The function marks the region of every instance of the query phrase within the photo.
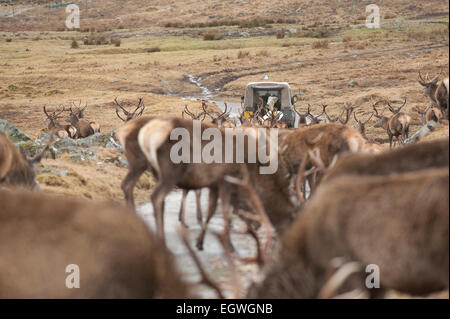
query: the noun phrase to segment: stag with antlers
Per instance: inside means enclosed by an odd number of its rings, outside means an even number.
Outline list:
[[[416,111],[418,112],[420,122],[424,125],[430,121],[440,122],[443,118],[443,115],[440,109],[435,107],[428,107],[425,109],[421,109],[420,107],[416,107]]]
[[[352,115],[354,115],[354,118],[358,125],[358,130],[365,139],[368,140],[367,136],[366,135],[366,125],[374,115],[373,111],[370,116],[364,121],[362,121],[356,117],[356,112]]]
[[[205,114],[207,115],[211,118],[211,122],[219,127],[230,128],[235,127],[234,123],[229,122],[229,118],[230,112],[228,111],[228,107],[227,103],[224,103],[224,112],[220,113],[216,112],[211,112],[207,110],[207,105],[205,101],[202,101],[202,108]],[[214,113],[214,115],[212,114],[210,113]]]
[[[139,118],[143,113],[145,109],[145,106],[143,102],[143,98],[141,96],[139,99],[138,104],[134,111],[132,112],[131,112],[127,110],[117,101],[117,96],[114,100],[114,101],[116,105],[116,114],[120,120],[121,119],[123,122],[127,122],[135,118]],[[124,118],[120,115],[120,111],[122,111],[125,116],[125,118]]]
[[[69,109],[70,114],[66,120],[74,126],[76,127],[77,131],[76,138],[84,138],[94,134],[100,131],[100,126],[97,122],[89,121],[84,119],[84,112],[87,108],[87,104],[81,108],[81,100],[77,107],[73,102],[74,110],[71,106]]]
[[[44,114],[47,116],[48,124],[48,128],[51,133],[54,134],[60,138],[68,137],[73,138],[77,135],[77,130],[75,126],[71,125],[65,125],[58,123],[59,115],[66,111],[64,107],[62,110],[56,111],[50,114],[49,113],[45,106],[44,105],[43,110]]]
[[[374,116],[378,119],[374,126],[376,128],[381,128],[385,129],[388,135],[391,149],[395,145],[395,141],[393,144],[393,139],[395,136],[397,144],[404,141],[408,137],[409,133],[409,126],[411,121],[411,117],[404,112],[400,112],[402,108],[406,105],[406,98],[403,103],[400,107],[396,109],[392,106],[390,101],[384,100],[385,103],[387,103],[389,110],[392,114],[390,117],[384,116],[383,113],[379,114],[376,106],[379,102],[383,102],[383,100],[379,101],[375,103],[372,102],[372,106],[375,113]]]
[[[424,88],[423,95],[430,98],[430,107],[438,107],[441,111],[446,119],[449,120],[448,100],[449,102],[449,79],[448,77],[440,81],[439,80],[439,74],[430,81],[427,73],[425,80],[420,72],[420,70],[418,76],[418,81]]]
[[[339,121],[342,124],[347,124],[353,111],[356,108],[351,106],[350,105],[349,107],[347,103],[344,106],[344,108],[339,116],[335,117],[336,116],[329,116],[327,112],[326,113],[326,108],[329,106],[325,104],[322,104],[323,110],[322,115],[323,113],[326,117],[329,123],[334,123]],[[345,119],[343,119],[343,116],[345,112]]]

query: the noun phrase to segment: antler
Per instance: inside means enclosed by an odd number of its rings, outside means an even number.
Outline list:
[[[329,122],[333,123],[338,121],[340,117],[343,113],[345,111],[344,109],[339,117],[331,117],[327,114],[326,109],[329,106],[325,104],[322,104],[323,111],[323,115],[324,113]]]
[[[424,80],[420,70],[419,69],[418,76],[418,81],[421,85],[425,85],[426,83],[426,81]]]
[[[308,116],[309,112],[303,113],[303,114],[298,111],[295,105],[294,107],[294,111],[301,117],[306,118],[304,117]]]
[[[354,111],[355,107],[354,107],[350,105],[349,107],[347,103],[345,103],[343,112],[341,114],[338,118],[339,122],[344,125],[347,124],[350,118],[353,111]],[[346,119],[344,120],[341,119],[344,112],[345,110],[346,115]]]
[[[131,113],[133,117],[137,117],[141,116],[145,108],[145,105],[143,103],[143,98],[141,97],[139,97],[139,100],[138,105],[135,110]],[[141,108],[140,112],[138,114],[134,114],[140,109]]]
[[[374,113],[372,112],[369,118],[365,121],[360,121],[358,118],[357,120],[356,113],[357,112],[353,113],[355,121],[360,124],[364,124],[363,125],[369,122],[369,120],[373,117]]]
[[[384,112],[381,114],[379,114],[377,108],[376,110],[376,105],[381,102],[383,101],[381,100],[374,103],[372,97],[371,99],[372,107],[375,112],[374,116],[376,116],[378,118],[382,117]]]
[[[46,108],[45,104],[43,107],[43,111],[48,118],[50,119],[51,117],[48,113],[46,109]]]
[[[399,113],[402,108],[406,105],[406,100],[407,102],[406,97],[403,103],[398,109],[394,109],[391,105],[389,100],[386,100],[386,102],[388,106],[390,111],[394,114],[395,114]]]

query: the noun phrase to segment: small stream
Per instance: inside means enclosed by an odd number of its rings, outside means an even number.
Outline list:
[[[196,207],[195,192],[190,192],[187,197],[186,201],[185,220],[189,228],[187,229],[191,244],[199,257],[206,271],[220,286],[225,296],[232,297],[232,288],[230,285],[230,268],[224,257],[222,247],[211,231],[220,232],[223,230],[223,219],[219,208],[210,222],[209,230],[206,234],[203,251],[198,251],[195,247],[195,242],[201,228],[196,219]],[[177,232],[181,225],[178,219],[178,213],[180,209],[182,194],[181,190],[172,191],[166,198],[165,203],[164,226],[167,245],[175,256],[178,268],[183,276],[184,280],[190,283],[197,283],[200,278],[198,271],[193,261],[186,248],[180,239]],[[233,218],[231,237],[232,242],[239,256],[244,257],[254,256],[256,252],[255,242],[248,235],[244,234],[245,230],[245,224],[237,218]],[[238,262],[236,264],[242,283],[246,289],[250,285],[251,281],[257,279],[258,271],[256,264],[245,264]],[[152,204],[148,203],[138,207],[137,212],[150,228],[155,231],[155,221]],[[211,289],[202,285],[194,285],[193,293],[202,298],[217,298],[215,292]],[[208,201],[208,189],[203,189],[201,196],[201,201],[203,216],[205,219]]]

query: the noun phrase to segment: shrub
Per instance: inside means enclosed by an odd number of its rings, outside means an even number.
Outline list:
[[[241,49],[238,53],[237,58],[240,59],[245,58],[250,56],[250,53],[247,51],[241,51]]]
[[[119,39],[111,39],[111,44],[112,44],[116,47],[120,47],[121,45],[121,40]]]
[[[263,49],[256,53],[257,56],[269,57],[270,55],[270,53],[265,49]]]
[[[152,48],[147,48],[146,51],[148,53],[159,52],[162,50],[158,47],[150,47]]]
[[[5,40],[6,42],[10,42],[13,40],[10,38],[6,38]]]
[[[320,41],[316,41],[312,44],[312,48],[317,49],[327,49],[329,44],[328,40],[318,40]]]
[[[281,39],[285,38],[285,31],[279,31],[276,33],[276,37],[277,39]]]
[[[78,42],[74,39],[73,39],[71,43],[71,48],[75,49],[78,48],[79,48]]]
[[[215,32],[207,32],[203,34],[203,40],[209,41],[214,40],[220,40],[224,38],[224,37],[221,33]]]

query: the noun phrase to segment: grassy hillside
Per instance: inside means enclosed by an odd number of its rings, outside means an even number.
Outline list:
[[[89,2],[85,0],[69,1],[78,4],[81,10],[81,28],[113,29],[120,28],[141,28],[171,26],[178,27],[188,27],[229,25],[245,27],[255,27],[266,26],[274,23],[289,24],[308,24],[317,22],[326,23],[357,23],[365,20],[365,8],[368,3],[375,3],[379,5],[382,18],[390,19],[404,17],[411,18],[421,16],[433,16],[449,12],[449,6],[447,1],[439,0],[421,1],[401,0],[383,1],[377,0],[372,1],[346,0],[317,1],[301,0],[226,0],[222,1],[182,0],[173,1],[154,0],[150,1],[134,0],[93,0]],[[68,3],[68,1],[13,1],[15,13],[34,4],[36,7],[32,9],[7,18],[0,14],[0,31],[49,30],[56,30],[64,28],[64,22],[66,18],[65,8],[47,9],[43,5],[59,3]],[[0,6],[0,12],[12,11],[12,6]]]

